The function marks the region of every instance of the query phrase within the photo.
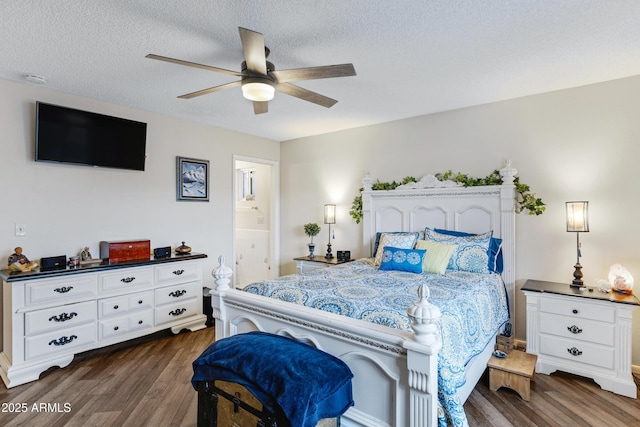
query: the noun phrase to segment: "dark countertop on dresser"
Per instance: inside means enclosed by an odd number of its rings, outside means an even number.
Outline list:
[[[586,286],[581,288],[568,285],[570,284],[528,279],[520,290],[528,291],[580,297],[606,301],[636,305],[640,305],[640,301],[632,292],[631,294],[621,293],[613,290],[608,293],[600,291],[598,287]]]
[[[21,272],[11,271],[7,269],[0,271],[0,279],[6,282],[12,282],[24,280],[29,280],[69,275],[81,273],[110,270],[114,270],[120,268],[126,268],[151,265],[196,259],[208,258],[206,254],[194,253],[181,255],[173,254],[169,257],[161,258],[155,258],[151,257],[148,259],[114,263],[102,262],[99,264],[94,264],[72,268],[66,267],[65,269],[42,271],[38,268],[28,272]]]

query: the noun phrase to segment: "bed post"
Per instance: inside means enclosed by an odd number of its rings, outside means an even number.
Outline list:
[[[230,289],[229,283],[233,272],[230,268],[225,265],[225,258],[221,254],[218,259],[219,265],[211,273],[215,280],[216,287],[210,291],[212,308],[212,315],[215,320],[215,339],[218,340],[228,336],[227,326],[225,321],[226,317],[225,309],[223,301],[224,292]]]
[[[507,160],[504,167],[499,172],[503,180],[500,197],[501,199],[500,210],[501,218],[500,222],[501,226],[501,238],[503,241],[503,268],[502,277],[507,289],[509,302],[511,306],[512,311],[515,306],[515,279],[516,275],[515,268],[515,260],[514,256],[515,250],[515,207],[516,202],[514,181],[517,170],[511,166],[511,161]],[[512,321],[514,320],[513,313],[509,313]]]
[[[362,219],[363,227],[369,227],[369,230],[363,229],[363,248],[366,257],[370,257],[376,255],[371,253],[373,248],[371,245],[372,243],[371,239],[375,235],[375,225],[373,221],[371,209],[371,197],[361,197],[362,205]],[[372,191],[373,179],[369,171],[367,171],[362,181],[363,183],[364,192],[368,192]]]
[[[407,351],[408,384],[410,389],[410,427],[432,427],[438,425],[437,407],[438,401],[437,357],[442,344],[438,326],[441,315],[439,308],[428,302],[429,294],[429,288],[423,283],[418,290],[419,300],[412,304],[407,311],[407,315],[412,321],[412,328],[414,332],[414,341],[404,341],[404,347]]]

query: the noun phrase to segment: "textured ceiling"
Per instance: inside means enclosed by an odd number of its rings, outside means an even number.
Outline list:
[[[432,113],[631,76],[640,74],[640,0],[419,0],[415,1],[361,0],[300,1],[296,0],[246,1],[178,0],[24,1],[0,0],[0,78],[24,82],[25,73],[46,77],[46,88],[150,111],[185,118],[280,141]],[[236,80],[233,76],[146,59],[145,55],[152,53],[239,71],[243,56],[238,30],[239,25],[263,33],[277,70],[353,62],[358,76],[299,82],[295,84],[339,100],[330,110],[277,92],[267,114],[254,115],[251,103],[243,98],[239,87],[188,100],[176,96]]]

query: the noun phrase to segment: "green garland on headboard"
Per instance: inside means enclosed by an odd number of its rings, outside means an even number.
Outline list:
[[[530,215],[541,215],[546,209],[545,204],[541,199],[536,197],[534,193],[531,193],[529,186],[520,182],[519,177],[515,177],[514,183],[517,194],[516,199],[516,213],[520,213],[527,210]],[[464,187],[495,185],[501,185],[503,181],[498,170],[494,170],[491,174],[483,178],[474,178],[459,172],[454,174],[450,169],[444,173],[439,173],[435,175],[439,180],[444,181],[449,180],[463,184]],[[392,190],[401,185],[418,181],[415,177],[407,176],[401,181],[383,182],[378,181],[372,184],[372,190]],[[354,198],[350,212],[351,217],[359,224],[362,219],[362,198],[360,194]],[[360,193],[365,189],[362,187],[359,190]]]

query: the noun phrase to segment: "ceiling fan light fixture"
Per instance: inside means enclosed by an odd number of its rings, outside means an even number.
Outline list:
[[[275,88],[271,80],[262,78],[245,78],[242,83],[242,93],[245,98],[251,101],[263,102],[272,100],[274,98]]]

